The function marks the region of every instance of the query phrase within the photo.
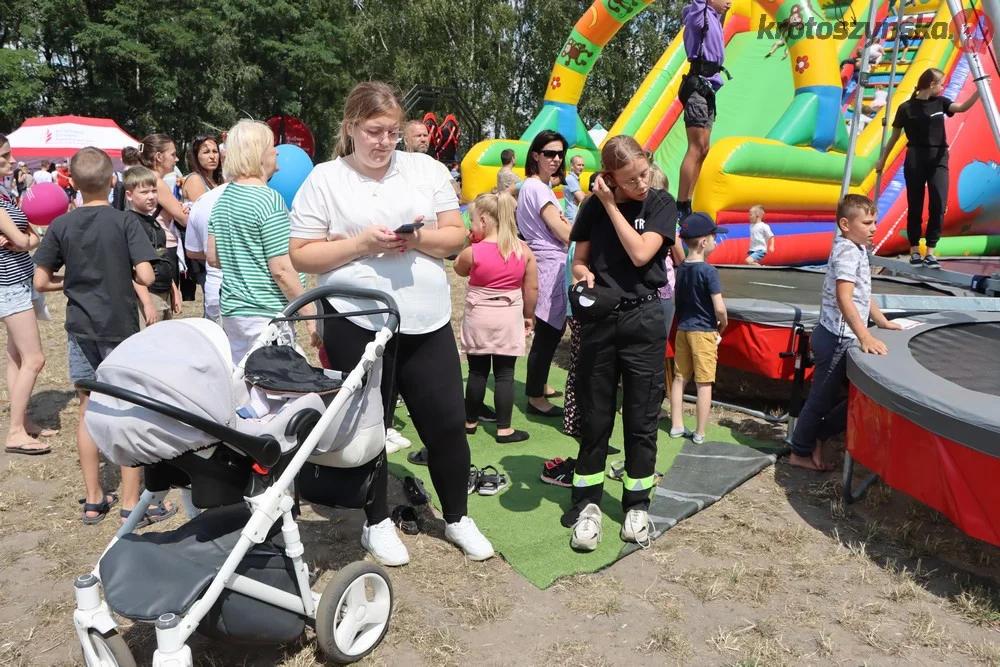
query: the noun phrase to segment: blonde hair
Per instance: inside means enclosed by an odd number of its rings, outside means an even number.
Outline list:
[[[641,158],[648,160],[646,153],[633,137],[626,135],[618,135],[607,141],[601,152],[601,162],[604,170],[613,171],[628,166],[633,160]]]
[[[523,255],[523,245],[518,237],[515,215],[516,202],[512,196],[504,191],[498,194],[488,193],[479,195],[473,203],[473,213],[485,215],[490,221],[491,226],[488,226],[487,233],[495,226],[498,237],[497,244],[499,252],[505,261],[513,254],[520,259]]]
[[[754,205],[748,211],[750,218],[755,219],[759,221],[764,217],[765,212],[764,208],[760,205]]]
[[[245,119],[240,121],[228,131],[226,143],[226,159],[223,166],[223,174],[225,179],[246,178],[263,178],[264,174],[262,159],[266,151],[274,145],[274,134],[270,127],[262,122]]]
[[[651,189],[668,190],[669,186],[666,175],[655,162],[650,161],[650,167],[651,173],[649,186]]]
[[[122,181],[124,188],[127,192],[131,192],[139,187],[157,187],[158,177],[151,169],[141,165],[128,168],[122,173]]]
[[[402,121],[404,117],[404,112],[394,88],[384,82],[376,81],[360,83],[349,93],[345,102],[342,120],[340,124],[337,143],[335,149],[335,157],[345,157],[354,151],[353,142],[349,134],[348,128],[361,121],[385,115],[390,116],[395,115]]]

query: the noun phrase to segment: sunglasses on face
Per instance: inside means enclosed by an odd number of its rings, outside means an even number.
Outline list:
[[[557,158],[562,159],[565,155],[565,151],[553,150],[543,150],[539,152],[546,158],[551,159]]]

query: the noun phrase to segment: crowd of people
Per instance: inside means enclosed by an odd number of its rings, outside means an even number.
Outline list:
[[[64,292],[70,382],[94,378],[97,367],[123,339],[182,313],[186,282],[204,290],[204,316],[222,326],[238,364],[271,318],[304,291],[308,273],[321,285],[369,288],[391,294],[400,307],[400,330],[385,353],[395,381],[381,383],[387,447],[374,464],[361,542],[379,562],[393,567],[410,561],[388,508],[386,455],[412,444],[393,428],[393,406],[405,405],[423,448],[408,455],[410,462],[427,466],[446,521],[445,536],[474,561],[493,557],[493,547],[468,514],[471,460],[468,439],[483,422],[496,422],[495,441],[505,447],[530,440],[531,433],[513,428],[516,359],[526,355],[525,413],[562,422],[562,432],[580,439],[576,457],[545,462],[542,481],[572,488],[570,507],[561,518],[575,550],[594,550],[602,538],[601,501],[619,388],[624,448],[621,540],[646,545],[649,540],[648,508],[655,472],[659,420],[670,418],[669,437],[705,442],[720,342],[729,323],[718,271],[707,260],[725,229],[691,207],[691,196],[709,143],[722,67],[721,20],[729,0],[696,0],[685,12],[685,43],[694,65],[680,87],[689,142],[681,167],[678,200],[649,152],[628,136],[613,136],[603,143],[600,168],[583,188],[584,161],[558,131],[542,130],[530,142],[519,177],[513,151],[504,151],[495,189],[470,202],[468,230],[461,215],[458,173],[428,155],[427,128],[419,121],[409,121],[391,86],[378,82],[361,83],[348,95],[333,159],[314,166],[289,207],[268,182],[278,169],[273,131],[263,123],[243,119],[227,132],[225,147],[215,136],[199,136],[188,145],[188,177],[179,176],[177,146],[166,134],[148,135],[138,149],[123,149],[121,172],[99,148],[82,148],[66,164],[45,164],[32,175],[0,135],[0,175],[14,190],[0,192],[0,315],[7,331],[7,383],[11,406],[6,452],[37,456],[52,451],[44,441],[58,433],[35,424],[27,415],[31,392],[45,362],[35,311],[42,292]],[[839,402],[848,348],[887,353],[866,327],[897,328],[872,303],[866,246],[873,240],[877,209],[869,198],[849,194],[837,206],[838,229],[824,286],[821,323],[812,339],[817,378],[794,433],[791,464],[826,471],[822,443],[845,427],[846,405]],[[978,96],[959,103],[942,96],[945,74],[933,68],[921,77],[915,94],[897,112],[892,136],[877,163],[878,171],[904,131],[910,144],[904,169],[910,204],[907,229],[916,262],[932,266],[947,190],[947,149],[943,117],[969,110]],[[384,321],[365,300],[337,296],[303,309],[303,314],[343,314],[347,317],[308,322],[309,341],[328,368],[351,368]],[[123,468],[121,496],[100,486],[98,448],[83,423],[89,395],[81,390],[77,447],[86,490],[81,519],[89,525],[102,521],[119,502],[123,521],[139,501],[140,470]],[[17,204],[35,182],[64,184],[73,205],[39,236]],[[776,246],[762,206],[751,207],[748,264],[759,264]],[[445,260],[469,283],[456,344]],[[567,327],[571,330],[568,380],[562,389],[550,385],[549,370]],[[917,253],[925,186],[931,190],[926,259]],[[697,390],[695,429],[683,424],[683,394],[690,381]],[[170,518],[178,509],[166,501],[148,510],[141,526]],[[495,377],[494,409],[484,404],[489,373]],[[468,381],[463,384],[459,347],[468,360]],[[676,329],[673,361],[664,353]]]

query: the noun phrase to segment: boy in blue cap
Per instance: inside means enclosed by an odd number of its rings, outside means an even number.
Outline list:
[[[681,163],[677,201],[680,218],[691,213],[691,201],[695,185],[710,147],[711,132],[716,115],[715,95],[723,84],[720,72],[727,72],[723,66],[725,49],[721,16],[731,7],[731,0],[695,0],[682,9],[682,20],[684,27],[684,44],[690,66],[689,73],[684,76],[677,95],[684,108],[684,118],[688,141],[687,151]]]
[[[670,396],[672,425],[669,435],[673,438],[692,437],[695,444],[703,444],[712,400],[712,386],[715,381],[719,345],[723,332],[729,323],[718,270],[706,260],[716,246],[716,234],[727,234],[727,229],[717,227],[713,219],[705,213],[692,213],[681,221],[680,235],[688,249],[688,256],[677,269],[674,295],[676,308],[677,328],[675,343],[675,375]],[[683,397],[685,384],[693,377],[697,390],[696,413],[698,423],[694,432],[684,427],[683,419]]]

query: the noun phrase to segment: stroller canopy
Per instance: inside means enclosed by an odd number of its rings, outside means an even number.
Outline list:
[[[249,399],[245,383],[235,377],[228,340],[219,326],[207,320],[191,318],[158,323],[125,340],[97,368],[96,380],[138,393],[231,428],[237,428],[238,416],[235,411]],[[86,426],[106,457],[118,465],[141,465],[165,460],[215,444],[216,439],[200,430],[131,403],[94,392],[86,416]]]

